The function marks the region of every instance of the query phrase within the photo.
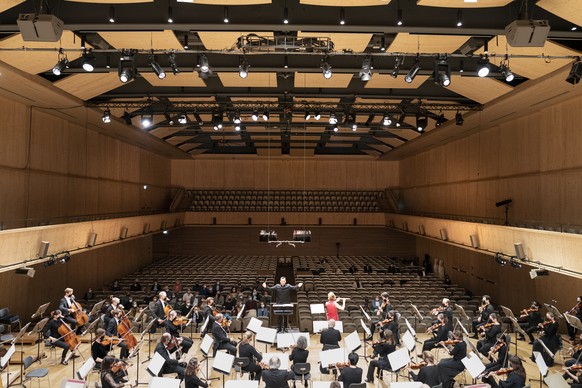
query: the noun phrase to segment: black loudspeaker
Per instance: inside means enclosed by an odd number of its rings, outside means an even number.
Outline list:
[[[96,242],[97,234],[95,233],[90,233],[87,245],[88,247],[92,247],[94,246]]]
[[[217,220],[216,217],[213,217],[212,220],[212,224],[215,225],[217,224]]]
[[[318,224],[321,225],[322,225],[322,220],[321,216],[318,220]]]
[[[248,217],[248,225],[252,225],[252,218],[250,217]]]
[[[353,225],[357,225],[357,218],[353,218]]]
[[[49,247],[50,246],[50,242],[46,241],[41,241],[41,243],[39,251],[38,256],[42,258],[47,256]]]
[[[122,227],[124,228],[121,228],[120,235],[120,239],[124,239],[127,237],[128,229],[126,227]]]

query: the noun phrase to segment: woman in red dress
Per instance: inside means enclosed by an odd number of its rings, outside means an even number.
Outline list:
[[[344,310],[345,306],[346,298],[337,298],[333,292],[328,292],[328,300],[325,305],[326,309],[327,320],[333,319],[339,322],[338,310]],[[342,302],[341,306],[336,300],[338,300]]]

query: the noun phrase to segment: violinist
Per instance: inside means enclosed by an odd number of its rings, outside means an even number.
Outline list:
[[[204,319],[208,318],[210,319],[209,323],[212,323],[214,316],[219,313],[218,312],[215,307],[214,304],[214,298],[210,297],[209,297],[204,301],[206,301],[206,305],[203,309],[203,311]]]
[[[394,310],[390,310],[387,315],[381,330],[379,333],[381,338],[383,338],[383,333],[387,330],[391,331],[396,345],[400,345],[399,336],[399,324],[397,312]]]
[[[296,345],[291,346],[292,351],[289,356],[289,360],[294,362],[292,364],[303,363],[308,363],[309,350],[307,348],[307,340],[305,336],[300,336],[297,338]]]
[[[101,370],[100,374],[101,386],[103,388],[114,388],[131,387],[132,385],[126,382],[118,382],[116,379],[116,374],[118,373],[113,370],[116,363],[116,359],[111,356],[106,356],[103,360],[101,364]]]
[[[448,319],[444,312],[442,312],[437,315],[437,323],[427,330],[427,333],[434,335],[432,339],[428,339],[424,341],[422,351],[429,351],[437,347],[439,342],[447,340],[449,332],[452,331],[452,323]]]
[[[99,327],[96,331],[96,336],[95,340],[91,346],[91,356],[94,360],[96,364],[94,368],[97,369],[101,369],[101,365],[103,361],[107,357],[112,345],[120,339],[113,339],[105,335],[105,330]],[[121,367],[117,372],[112,373],[114,379],[116,383],[124,383],[128,381],[125,379],[126,373]]]
[[[419,370],[418,374],[415,374],[411,371],[409,371],[409,376],[412,381],[421,382],[426,385],[430,387],[436,386],[440,384],[440,379],[437,365],[435,364],[434,357],[430,351],[423,351],[422,356],[423,362],[419,366]],[[412,370],[415,367],[411,365]]]
[[[501,333],[501,326],[498,315],[496,313],[492,313],[489,317],[489,322],[486,324],[479,327],[478,330],[483,331],[484,339],[477,341],[477,349],[482,355],[487,356],[490,350],[496,343],[497,335]]]
[[[183,321],[182,317],[178,317],[178,312],[172,309],[168,315],[168,319],[165,320],[163,324],[166,332],[172,334],[173,340],[175,339],[178,345],[182,350],[183,354],[187,354],[193,344],[192,340],[186,337],[181,336],[179,330],[181,330]]]
[[[167,333],[163,333],[158,344],[157,344],[155,348],[155,352],[159,354],[163,357],[165,361],[163,366],[160,372],[160,377],[162,373],[163,374],[177,373],[181,381],[184,377],[186,363],[179,361],[171,357],[171,352],[168,346],[171,340],[171,334]]]
[[[123,310],[119,309],[119,310],[114,311],[113,316],[109,321],[106,330],[106,336],[113,338],[119,338],[118,327],[123,318]],[[120,358],[123,360],[127,359],[129,355],[129,351],[127,345],[123,340],[116,345],[120,348]]]
[[[158,300],[156,301],[152,310],[152,317],[156,320],[156,324],[152,325],[151,333],[155,333],[156,329],[163,326],[163,322],[165,321],[167,314],[171,308],[167,300],[167,293],[164,291],[160,291],[158,295]]]
[[[547,366],[549,367],[553,366],[554,362],[553,358],[545,351],[540,343],[541,341],[554,355],[560,347],[560,338],[558,334],[558,324],[553,313],[547,311],[546,316],[546,321],[538,325],[543,334],[540,338],[536,339],[533,343],[532,351],[536,351],[541,353]],[[535,362],[535,359],[532,352],[530,359]]]
[[[192,357],[189,361],[184,373],[185,377],[184,381],[185,383],[185,388],[206,388],[210,386],[210,382],[203,381],[196,375],[199,373],[200,367],[199,363],[196,357]]]
[[[217,350],[224,349],[230,354],[235,355],[236,353],[236,342],[235,342],[229,338],[222,324],[224,318],[222,314],[218,313],[215,317],[215,320],[212,324],[211,331],[214,339],[214,343],[213,345],[215,354]]]
[[[394,310],[390,302],[387,292],[383,292],[381,295],[382,302],[377,311],[376,312],[377,320],[373,319],[370,325],[370,329],[371,333],[366,339],[368,341],[373,339],[374,334],[379,322],[386,320],[389,311]]]
[[[533,301],[529,309],[522,310],[519,319],[518,319],[520,327],[525,331],[529,339],[529,343],[532,344],[534,340],[533,333],[539,331],[538,325],[543,321],[542,315],[540,311],[541,306],[539,302]],[[519,339],[523,340],[525,339],[521,334]]]
[[[292,371],[283,370],[279,369],[281,365],[280,359],[276,356],[272,356],[268,363],[269,369],[263,371],[262,378],[265,383],[265,388],[288,388],[289,386],[287,382],[289,380],[294,380],[295,376]]]
[[[578,296],[576,300],[576,304],[573,308],[566,312],[569,314],[574,315],[579,319],[582,320],[582,296]],[[575,328],[569,324],[567,324],[567,328],[569,337],[571,341],[575,341],[576,332],[576,328]]]
[[[75,291],[71,288],[66,288],[64,291],[64,296],[59,303],[58,308],[62,313],[62,318],[72,329],[76,329],[77,325],[77,321],[74,316],[75,309],[73,307],[74,300],[73,291]]]
[[[565,361],[564,365],[567,367],[570,367],[574,365],[581,365],[582,363],[580,359],[582,355],[582,344],[579,344],[579,345],[572,347],[568,349],[568,353],[572,358]],[[582,334],[580,334],[579,338],[581,342],[582,340]]]
[[[441,306],[440,306],[436,308],[431,311],[431,314],[436,315],[441,314],[439,313],[444,313],[449,322],[453,323],[453,309],[450,302],[450,299],[446,298],[443,298],[441,302]]]
[[[509,359],[509,367],[505,369],[501,369],[495,372],[489,372],[483,379],[483,381],[489,384],[493,388],[521,388],[525,386],[526,382],[526,373],[520,358],[516,356],[511,356]],[[502,375],[506,373],[508,373],[506,380],[500,380],[498,384],[493,377],[495,375]]]
[[[454,378],[466,368],[462,362],[462,360],[467,356],[467,345],[463,339],[463,333],[459,330],[455,330],[453,333],[453,339],[448,341],[441,342],[440,344],[445,345],[450,342],[453,347],[451,350],[447,349],[452,358],[442,359],[438,364],[438,369],[443,388],[451,388],[454,382]]]
[[[346,298],[337,298],[333,292],[328,292],[328,300],[325,304],[326,314],[328,320],[333,319],[337,321],[339,320],[338,310],[344,311],[345,309]],[[339,300],[343,303],[338,303],[337,300]]]
[[[66,360],[67,353],[70,349],[70,345],[66,343],[63,339],[63,335],[59,334],[59,329],[61,325],[65,325],[62,314],[61,310],[53,310],[51,314],[52,319],[48,321],[44,329],[45,337],[50,341],[51,345],[63,349],[61,356],[61,364],[68,365],[68,363]],[[73,357],[78,357],[78,355],[74,354]]]
[[[581,368],[579,364],[575,366],[569,367],[563,367],[564,372],[563,376],[565,380],[571,379],[572,383],[569,384],[573,388],[581,388],[582,386],[582,366]]]
[[[493,372],[503,368],[507,367],[508,359],[508,346],[509,342],[508,342],[506,337],[503,333],[499,333],[497,337],[497,342],[490,350],[487,356],[491,360],[493,355],[496,354],[497,355],[497,359],[485,365],[486,370],[482,373],[485,375],[489,372]]]
[[[243,334],[242,342],[238,346],[238,351],[239,357],[243,358],[248,358],[249,364],[242,369],[250,374],[250,378],[256,380],[260,380],[262,373],[262,368],[259,364],[263,358],[262,356],[255,348],[251,343],[253,339],[253,332],[248,331]]]
[[[482,304],[479,308],[479,314],[477,319],[473,320],[472,324],[473,334],[471,338],[478,338],[478,327],[486,324],[489,320],[489,315],[493,313],[494,309],[490,302],[490,295],[483,295],[482,300]]]
[[[374,359],[370,361],[369,366],[367,372],[366,382],[373,383],[376,368],[386,369],[390,369],[390,363],[388,357],[388,355],[396,350],[396,345],[394,340],[392,332],[389,330],[385,330],[383,334],[384,340],[375,345],[373,345],[374,349],[373,354],[373,358],[378,357],[378,360]]]
[[[338,378],[339,381],[343,382],[343,387],[348,387],[352,384],[360,384],[362,381],[363,372],[362,368],[358,367],[357,364],[359,360],[359,356],[356,352],[351,352],[348,357],[349,366],[341,369]]]

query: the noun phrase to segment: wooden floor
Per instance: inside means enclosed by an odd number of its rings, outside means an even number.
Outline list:
[[[46,349],[45,357],[31,365],[28,371],[41,367],[48,368],[51,387],[60,387],[63,380],[76,378],[75,373],[81,366],[84,358],[77,358],[74,366],[72,361],[66,366],[60,364],[60,348],[56,352]],[[139,378],[138,382],[146,386],[152,378],[146,370],[150,353],[152,357],[159,334],[153,335],[150,347],[144,345],[138,356],[129,360],[133,364],[128,371],[128,377],[131,381],[135,381]],[[319,335],[313,334],[309,337],[311,343],[309,347],[310,352],[308,361],[312,364],[312,381],[333,381],[333,375],[321,375],[317,364],[321,347],[319,340]],[[529,359],[531,352],[531,345],[524,341],[517,341],[517,354],[524,362],[528,379],[539,379],[538,367]],[[200,342],[198,334],[193,334],[194,345],[183,359],[185,361],[196,355],[200,361],[203,357],[199,350]],[[20,364],[10,364],[9,369],[11,380],[15,379],[11,386],[20,386]],[[212,371],[211,363],[208,367],[210,376],[218,379],[212,381],[212,386],[218,387],[222,385],[223,374]],[[556,353],[554,368],[550,368],[550,374],[555,373],[561,368],[564,361],[560,353]],[[261,343],[256,343],[256,349],[262,353],[276,353],[277,349]],[[28,346],[24,345],[24,357],[30,355],[36,357],[37,353],[37,346]],[[80,345],[80,353],[86,358],[90,357],[90,347],[87,342]],[[467,372],[466,376],[459,375],[456,380],[461,384],[472,384],[471,378]],[[98,379],[98,373],[90,373],[87,379],[90,387],[95,387],[95,383]],[[389,386],[389,380],[386,376],[385,381],[376,380],[374,384],[369,383],[367,387],[378,386]],[[361,357],[358,366],[364,369],[364,378],[369,363]],[[237,379],[233,370],[230,376],[225,376],[225,380]],[[44,379],[40,381],[40,387],[48,387],[49,383]],[[2,372],[3,386],[6,387],[6,370]],[[418,340],[422,342],[428,335],[419,333]],[[37,382],[26,382],[27,387],[39,386]],[[240,337],[240,333],[234,333],[230,336],[236,340]],[[202,373],[206,375],[207,364],[202,364]],[[515,354],[515,344],[511,344],[510,354]],[[362,346],[357,352],[360,356],[364,355],[364,350]],[[421,345],[417,345],[414,353],[420,353]],[[444,351],[438,351],[437,357],[444,357]],[[44,345],[40,345],[41,354],[45,352]],[[369,355],[372,350],[370,346],[365,352]],[[569,343],[564,342],[566,349]],[[17,352],[21,350],[18,345]],[[477,340],[471,340],[474,344]],[[265,386],[261,382],[260,387]],[[411,354],[414,362],[415,357]],[[289,352],[284,355],[288,356]]]

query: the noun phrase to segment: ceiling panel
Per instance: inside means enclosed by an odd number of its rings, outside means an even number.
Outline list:
[[[87,100],[114,89],[122,85],[117,73],[88,73],[84,74],[74,74],[55,82],[54,85],[67,92],[83,100]]]
[[[291,156],[314,156],[315,152],[315,148],[290,148],[289,152]]]
[[[176,145],[187,141],[195,137],[193,136],[175,136],[165,140],[172,145]]]
[[[165,87],[206,87],[204,80],[200,78],[197,72],[181,72],[176,75],[169,73],[168,72],[166,78],[162,79],[158,78],[155,73],[147,73],[143,72],[145,73],[140,73],[143,78],[147,81],[153,86]],[[203,98],[204,101],[211,101],[214,99],[210,97],[207,99]]]
[[[139,3],[147,3],[154,2],[154,0],[66,0],[64,1],[75,2],[85,3],[106,4],[120,4]]]
[[[512,87],[498,80],[486,77],[485,78],[473,77],[462,77],[457,75],[453,75],[448,89],[478,102],[484,104],[507,93],[513,91]]]
[[[393,147],[397,147],[403,144],[404,142],[401,140],[394,138],[379,137],[375,137],[375,139]]]
[[[61,38],[60,42],[24,42],[20,34],[11,36],[0,41],[0,48],[4,49],[19,48],[25,47],[30,48],[54,49],[54,51],[28,51],[24,56],[22,51],[0,51],[0,60],[1,60],[21,70],[33,74],[37,74],[52,69],[58,60],[58,53],[59,47],[78,47],[80,40],[70,31],[64,31]],[[75,51],[66,53],[69,61],[71,61],[80,57],[80,52]]]
[[[472,2],[463,1],[457,0],[417,0],[417,5],[424,6],[440,7],[455,8],[479,8],[498,7],[502,7],[510,3],[515,0],[480,0]]]
[[[300,4],[320,6],[336,6],[340,5],[346,7],[374,6],[378,6],[385,5],[389,4],[391,0],[343,0],[339,4],[337,0],[300,0]]]
[[[538,0],[536,6],[540,7],[564,19],[569,21],[578,26],[582,26],[582,1],[578,0]]]
[[[327,79],[323,77],[322,73],[296,73],[294,80],[294,86],[297,88],[301,88],[305,87],[312,88],[346,88],[353,78],[353,74],[334,74],[331,78]]]
[[[173,31],[169,30],[165,30],[163,31],[126,31],[122,32],[112,31],[99,32],[99,35],[105,39],[109,44],[118,49],[131,49],[148,50],[152,49],[157,50],[181,50],[183,49],[182,45],[176,37]]]
[[[26,0],[2,0],[4,1],[0,2],[0,13],[5,11],[15,6],[24,2]]]
[[[432,53],[451,53],[455,51],[471,37],[462,35],[457,36],[447,35],[412,35],[408,33],[398,33],[396,37],[390,46],[389,51],[393,53],[413,53],[417,52]]]
[[[192,3],[197,4],[220,5],[248,5],[267,4],[271,4],[272,0],[176,0],[179,2]]]
[[[182,130],[184,128],[180,127],[158,127],[148,132],[151,134],[159,138],[164,138],[172,135]]]
[[[420,136],[421,136],[421,134],[413,130],[409,129],[389,129],[386,131],[407,140],[412,140]]]
[[[374,74],[370,80],[365,83],[365,88],[384,88],[413,89],[419,87],[423,83],[430,77],[426,76],[419,75],[414,78],[413,82],[409,83],[405,82],[403,77],[394,78],[388,74]]]
[[[374,34],[356,33],[344,33],[310,32],[306,32],[298,31],[298,38],[306,37],[329,38],[333,42],[335,51],[352,50],[355,52],[363,52],[367,47],[373,35]]]
[[[385,153],[391,150],[391,147],[387,146],[388,145],[374,144],[370,144],[370,148],[371,147],[383,153]]]
[[[234,47],[239,37],[248,35],[249,34],[255,34],[259,36],[273,38],[273,32],[242,32],[222,31],[218,32],[214,31],[199,31],[198,35],[205,48],[209,50],[229,50]]]
[[[238,73],[230,72],[223,72],[217,73],[224,87],[277,87],[277,77],[276,73],[262,73],[254,72],[250,71],[245,79],[241,78]]]
[[[310,142],[314,141],[316,142],[320,140],[321,138],[321,136],[306,135],[307,136],[301,135],[292,135],[291,138],[292,141]]]

